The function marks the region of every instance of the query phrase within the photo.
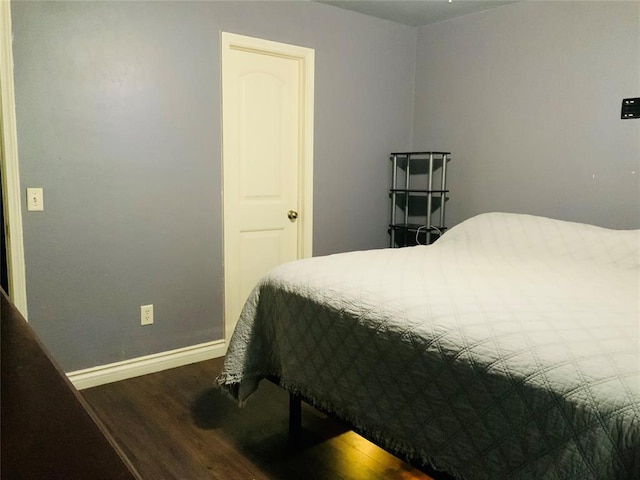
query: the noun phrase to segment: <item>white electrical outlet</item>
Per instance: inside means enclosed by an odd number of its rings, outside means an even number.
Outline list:
[[[141,325],[150,325],[154,323],[153,303],[149,305],[144,305],[140,307],[140,321]]]

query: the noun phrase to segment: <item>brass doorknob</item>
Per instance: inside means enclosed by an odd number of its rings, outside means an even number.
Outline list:
[[[290,220],[290,221],[295,222],[298,217],[298,212],[293,210],[289,210],[287,215]]]

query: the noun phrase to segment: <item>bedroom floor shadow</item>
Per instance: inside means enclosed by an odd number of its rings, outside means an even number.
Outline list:
[[[364,439],[344,426],[303,403],[303,430],[300,436],[290,437],[288,431],[288,393],[266,380],[241,409],[221,391],[212,385],[222,366],[223,358],[204,362],[88,389],[82,393],[143,477],[147,479],[184,479],[259,480],[263,479],[288,480],[298,479],[391,480],[451,480],[448,476],[422,472]]]

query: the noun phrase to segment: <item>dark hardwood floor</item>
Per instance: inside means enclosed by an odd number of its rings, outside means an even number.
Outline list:
[[[303,432],[294,440],[288,433],[288,393],[265,380],[243,408],[238,408],[234,402],[214,386],[214,380],[222,366],[222,358],[191,365],[84,390],[83,395],[143,477],[147,479],[216,479],[227,480],[290,479],[347,480],[404,479],[439,480],[449,477],[429,475],[408,465],[307,405],[303,403]]]

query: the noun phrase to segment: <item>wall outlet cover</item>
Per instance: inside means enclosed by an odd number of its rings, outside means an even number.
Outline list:
[[[154,317],[153,304],[148,305],[144,305],[140,307],[140,323],[142,326],[146,325],[150,325],[154,323]]]

